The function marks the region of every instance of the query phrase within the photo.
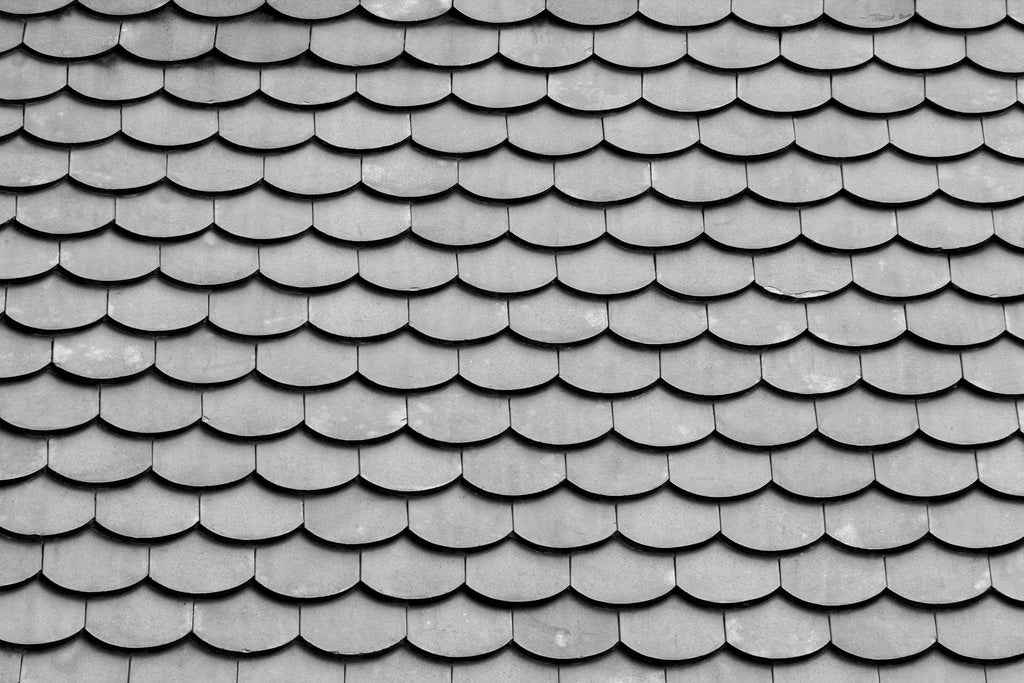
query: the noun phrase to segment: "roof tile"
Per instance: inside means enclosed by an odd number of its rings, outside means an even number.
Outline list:
[[[1024,475],[1016,469],[1016,464],[1020,458],[1022,442],[1018,439],[1014,439],[997,446],[980,449],[976,451],[978,476],[982,483],[998,492],[1019,496],[1024,490]]]
[[[551,598],[563,592],[570,585],[570,557],[566,554],[541,553],[515,541],[507,541],[492,548],[471,554],[466,557],[466,585],[473,591],[493,600],[509,603],[520,603]]]
[[[171,590],[195,596],[219,593],[242,586],[253,578],[255,570],[254,548],[236,544],[224,544],[202,533],[191,532],[162,544],[155,545],[151,547],[149,576],[158,585]]]
[[[406,636],[406,609],[401,605],[384,603],[367,597],[362,591],[354,590],[334,600],[304,605],[302,611],[301,635],[304,640],[315,647],[327,652],[351,655],[357,655],[380,652],[392,646]]]
[[[153,94],[165,86],[164,71],[160,66],[121,59],[113,52],[106,56],[86,61],[70,62],[67,67],[67,83],[70,88],[79,94],[91,99],[105,101],[123,101],[143,98]]]
[[[463,476],[467,483],[492,494],[502,496],[521,496],[535,494],[551,489],[566,478],[564,453],[535,447],[507,437],[478,446],[463,449]]]
[[[1019,609],[994,597],[987,597],[972,605],[936,614],[936,627],[940,643],[954,653],[977,660],[997,660],[1019,655],[1024,647],[1024,638],[1021,634],[1024,623]]]
[[[256,566],[255,578],[257,582],[275,593],[287,597],[302,599],[326,597],[338,594],[354,586],[359,581],[359,552],[332,548],[314,542],[304,535],[296,534],[274,543],[260,546],[255,550]]]
[[[124,481],[137,476],[148,470],[152,463],[151,445],[145,441],[124,438],[104,430],[89,429],[65,435],[50,438],[47,466],[51,472],[75,482],[100,484]]]
[[[214,217],[213,200],[182,194],[167,185],[159,185],[152,189],[140,194],[118,197],[116,201],[116,213],[118,226],[136,235],[152,238],[181,237],[198,232],[211,225]]]
[[[358,482],[339,490],[323,494],[307,496],[304,502],[304,524],[307,531],[328,542],[350,545],[378,542],[393,537],[408,526],[407,504],[405,499],[396,496],[380,494]]]
[[[710,539],[720,531],[719,510],[716,504],[687,497],[671,487],[662,487],[651,495],[619,502],[616,507],[618,531],[631,541],[647,548],[666,549],[679,548],[699,544]]]
[[[584,596],[603,604],[630,605],[659,598],[671,591],[675,585],[675,576],[672,556],[667,554],[654,554],[633,549],[622,543],[610,542],[593,549],[573,553],[571,571],[573,589]]]
[[[806,655],[821,649],[829,642],[830,634],[828,616],[794,605],[780,598],[776,597],[746,609],[729,611],[725,616],[726,641],[740,651],[756,657],[782,659]]]
[[[95,519],[99,527],[120,536],[141,539],[154,539],[177,535],[195,526],[199,520],[200,507],[198,494],[174,489],[161,485],[148,476],[123,487],[101,489],[95,493]],[[157,509],[160,514],[152,514]]]
[[[458,451],[433,448],[414,440],[404,433],[385,442],[360,447],[360,476],[369,483],[390,491],[424,492],[445,486],[461,475],[461,459]]]
[[[427,23],[412,25],[407,28],[404,48],[405,52],[414,58],[432,65],[453,67],[470,65],[485,61],[497,54],[499,46],[499,31],[493,28],[479,25],[461,20],[455,14],[448,14]]]
[[[277,20],[270,13],[255,13],[243,17],[224,20],[217,23],[216,48],[223,54],[231,58],[246,62],[261,63],[285,61],[304,52],[310,46],[310,28],[308,24],[297,22],[284,22]],[[264,39],[253,41],[252,35],[259,33]]]
[[[86,618],[86,631],[103,643],[117,647],[138,649],[164,646],[184,638],[192,627],[192,601],[175,596],[169,596],[147,586],[141,586],[129,592],[107,597],[90,598]]]
[[[896,443],[909,437],[919,428],[918,417],[914,402],[896,400],[875,394],[858,387],[839,395],[816,400],[815,405],[819,432],[825,437],[845,445],[857,447],[882,446]]]
[[[877,33],[875,40],[875,55],[883,62],[898,68],[918,71],[950,67],[961,61],[965,55],[965,45],[963,39],[951,32],[940,31],[924,22],[910,21],[893,30]]]
[[[466,657],[494,652],[511,641],[513,636],[512,613],[508,610],[485,605],[462,595],[458,594],[441,602],[410,607],[408,611],[408,639],[411,644],[429,653],[449,657]]]
[[[213,49],[217,27],[214,22],[204,21],[168,9],[160,12],[130,18],[122,21],[119,44],[130,53],[141,58],[166,62],[192,59],[208,53]]]
[[[11,533],[26,536],[47,536],[65,533],[81,528],[93,518],[95,508],[93,491],[86,489],[68,487],[44,473],[5,490],[4,500],[0,502],[0,526]]]
[[[912,544],[928,532],[928,510],[924,504],[898,499],[879,492],[874,489],[870,489],[850,499],[826,504],[824,510],[827,535],[852,549],[875,550],[898,548]]]
[[[453,591],[465,581],[464,558],[460,555],[439,552],[417,545],[403,536],[392,542],[365,550],[362,554],[361,579],[364,584],[375,591],[394,598],[418,600],[443,596]]]
[[[825,534],[824,520],[820,505],[793,500],[773,489],[767,489],[751,498],[723,503],[721,507],[722,532],[725,537],[745,548],[763,552],[779,552],[807,546]]]
[[[612,340],[605,335],[587,344],[562,350],[559,354],[559,375],[566,383],[587,393],[604,394],[620,394],[644,389],[659,378],[659,365],[657,353],[650,350],[633,348]]]
[[[48,372],[6,384],[4,394],[0,399],[0,420],[15,428],[33,431],[57,431],[77,428],[93,420],[99,411],[99,392],[98,387],[72,384],[63,381]]]
[[[711,71],[688,61],[680,61],[668,68],[644,74],[642,86],[643,98],[652,105],[675,112],[686,113],[701,113],[726,106],[736,99],[737,89],[735,75]]]
[[[302,521],[302,498],[277,492],[261,486],[249,480],[231,487],[203,493],[200,498],[200,514],[203,527],[213,533],[226,539],[247,541],[272,539],[285,535],[299,526]]]
[[[73,592],[88,593],[98,593],[114,591],[130,587],[142,581],[148,573],[148,547],[120,543],[86,529],[86,532],[47,542],[42,571],[45,576],[56,585]]]
[[[446,154],[474,153],[495,147],[505,141],[507,134],[506,118],[499,114],[477,111],[466,107],[450,99],[434,107],[414,111],[411,115],[412,137],[415,142],[431,150]]]
[[[407,399],[409,427],[419,434],[431,440],[460,444],[480,442],[495,437],[509,428],[509,402],[505,397],[481,395],[458,384],[452,385]]]
[[[50,362],[53,342],[45,337],[25,334],[5,326],[0,326],[0,377],[7,379],[23,377],[36,373],[46,367]]]
[[[830,76],[826,74],[815,73],[793,68],[781,61],[777,61],[762,69],[746,72],[740,72],[737,76],[737,96],[745,103],[759,110],[770,112],[795,112],[813,109],[827,103],[832,95]]]
[[[859,112],[870,114],[891,114],[909,110],[923,102],[925,95],[925,80],[923,75],[895,71],[873,61],[854,70],[837,74],[832,77],[832,97],[841,104]]]
[[[1024,526],[1021,522],[1017,502],[994,496],[979,489],[973,489],[962,496],[930,505],[929,510],[931,532],[937,539],[954,546],[966,549],[996,548],[1014,543],[1024,536]]]
[[[798,600],[813,605],[833,607],[851,605],[869,600],[878,595],[886,588],[886,564],[882,557],[872,555],[856,554],[827,543],[818,543],[803,551],[780,558],[781,585],[786,592]]]
[[[117,108],[106,107],[83,100],[62,92],[51,98],[25,105],[24,122],[25,131],[48,142],[60,144],[80,144],[100,141],[115,135],[121,128],[120,119]]]
[[[841,651],[856,657],[882,661],[908,657],[919,654],[936,642],[935,621],[932,612],[908,607],[886,595],[866,606],[849,611],[837,612],[831,615],[832,641]]]
[[[838,107],[827,107],[793,119],[796,144],[804,150],[815,154],[838,159],[864,156],[879,151],[890,143],[890,134],[886,120],[857,116]]]
[[[508,326],[509,318],[506,301],[498,298],[486,297],[462,287],[456,286],[409,299],[409,320],[411,328],[434,339],[452,342],[480,339],[498,334]]]
[[[799,496],[822,499],[837,497],[854,493],[865,488],[875,480],[875,473],[872,459],[865,453],[836,447],[823,440],[810,440],[790,448],[771,451],[772,478],[775,483],[787,491]]]
[[[564,487],[560,487],[542,497],[513,502],[514,528],[516,535],[533,544],[552,549],[564,549],[585,547],[603,541],[615,531],[616,525],[614,507],[579,495]],[[558,519],[559,523],[555,525],[550,524],[550,519]]]
[[[912,603],[950,605],[973,599],[987,590],[991,584],[988,560],[985,556],[954,553],[933,542],[926,542],[900,553],[886,556],[886,576],[888,589]]]
[[[788,60],[800,66],[820,70],[837,70],[861,65],[874,57],[874,40],[867,33],[851,31],[824,21],[818,21],[804,28],[782,32],[781,37],[781,53]],[[807,3],[810,8],[816,3]]]
[[[613,403],[615,430],[620,436],[633,442],[652,447],[678,446],[698,441],[711,433],[714,428],[713,410],[708,404],[679,398],[663,388],[658,386],[637,397],[616,399]]]
[[[721,205],[704,208],[706,235],[723,246],[744,250],[765,249],[783,245],[797,238],[800,233],[800,215],[797,210],[761,202],[749,197],[743,197],[736,201]]]
[[[923,440],[915,440],[895,449],[874,453],[875,478],[881,486],[902,495],[916,497],[938,497],[960,492],[975,482],[978,476],[975,460],[968,452],[954,451],[929,444]]]
[[[356,91],[362,96],[374,103],[388,107],[414,107],[425,106],[442,100],[452,92],[452,80],[449,72],[441,70],[425,70],[408,61],[399,61],[384,67],[372,67],[357,74]]]
[[[734,105],[716,113],[699,117],[700,141],[702,145],[720,153],[731,156],[751,156],[774,153],[784,149],[794,142],[794,128],[792,116],[768,116],[754,112],[746,108]]]
[[[303,432],[295,432],[281,439],[257,444],[256,467],[258,474],[273,485],[299,491],[312,491],[332,488],[343,485],[358,475],[358,455],[356,449],[323,442],[315,439]]]
[[[299,634],[299,606],[292,604],[275,602],[252,590],[245,590],[228,596],[196,601],[194,609],[194,634],[203,642],[217,649],[239,652],[259,652],[277,648],[293,640]]]
[[[514,69],[497,60],[492,60],[483,65],[453,72],[452,77],[452,93],[461,100],[471,105],[489,109],[502,109],[533,104],[545,96],[547,92],[547,77],[543,72]]]
[[[260,69],[260,89],[265,96],[282,103],[297,106],[320,105],[335,103],[351,96],[356,92],[356,74],[350,71],[326,68],[312,57],[307,54],[283,64],[267,66]]]
[[[615,612],[596,608],[565,594],[558,599],[540,606],[517,609],[514,614],[516,626],[515,641],[529,652],[542,657],[564,660],[577,659],[602,653],[614,646],[618,639],[618,620]]]
[[[57,92],[67,84],[68,70],[67,66],[59,62],[51,60],[43,60],[25,51],[15,50],[5,53],[0,60],[0,99],[17,102],[45,97]]]
[[[31,234],[12,227],[5,227],[0,232],[0,244],[3,248],[0,252],[0,275],[6,280],[15,280],[40,275],[55,268],[59,261],[60,246],[58,241],[42,239]]]
[[[18,618],[7,621],[0,629],[4,641],[24,645],[37,645],[53,643],[72,636],[84,626],[85,614],[85,604],[83,600],[57,593],[43,586],[41,582],[36,581],[0,594],[0,601],[9,615],[18,615]],[[34,609],[43,605],[46,609]]]
[[[153,441],[153,471],[162,478],[179,486],[194,487],[204,487],[221,486],[239,481],[252,473],[255,468],[255,450],[252,444],[224,439],[202,429],[191,429],[177,435]]]
[[[662,344],[686,341],[695,337],[707,329],[706,309],[704,304],[677,299],[656,288],[650,288],[638,294],[627,298],[615,299],[608,302],[610,328],[619,336],[631,342],[643,344]]]
[[[771,480],[771,463],[767,453],[737,447],[719,439],[710,439],[688,449],[676,451],[670,454],[670,464],[671,480],[674,485],[687,492],[701,497],[714,498],[728,498],[745,495],[761,489]]]
[[[331,681],[343,674],[344,664],[338,661],[320,657],[299,646],[293,646],[267,656],[241,660],[238,661],[238,680],[247,683],[261,683],[283,677],[296,676],[308,681],[323,682]]]
[[[703,64],[719,69],[744,69],[762,66],[777,58],[780,53],[779,33],[757,29],[757,22],[751,22],[755,27],[733,20],[727,20],[711,27],[693,31],[688,34],[687,49],[690,57]]]

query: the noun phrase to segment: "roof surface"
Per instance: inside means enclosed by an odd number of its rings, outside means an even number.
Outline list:
[[[1024,403],[1024,87],[1024,2],[949,0],[712,0],[695,4],[658,0],[363,0],[0,0],[0,622],[0,681],[372,681],[833,680],[1011,681],[1024,679]]]

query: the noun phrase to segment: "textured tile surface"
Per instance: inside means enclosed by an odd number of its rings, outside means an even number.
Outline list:
[[[1019,81],[1024,72],[1024,5],[953,0],[630,2],[462,0],[244,0],[0,0],[0,614],[0,680],[548,680],[1019,680],[1024,652],[1024,307],[1024,128]]]

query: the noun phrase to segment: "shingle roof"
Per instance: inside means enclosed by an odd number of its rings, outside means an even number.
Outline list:
[[[1024,4],[1015,0],[717,1],[454,0],[0,0],[0,656],[0,680],[547,680],[1015,680],[1024,675],[1024,404],[1024,203]]]

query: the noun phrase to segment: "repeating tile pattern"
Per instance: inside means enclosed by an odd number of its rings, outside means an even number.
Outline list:
[[[0,0],[0,615],[0,680],[441,680],[1017,680],[1024,676],[1024,92],[1024,3],[1003,0],[725,1],[440,0]]]

